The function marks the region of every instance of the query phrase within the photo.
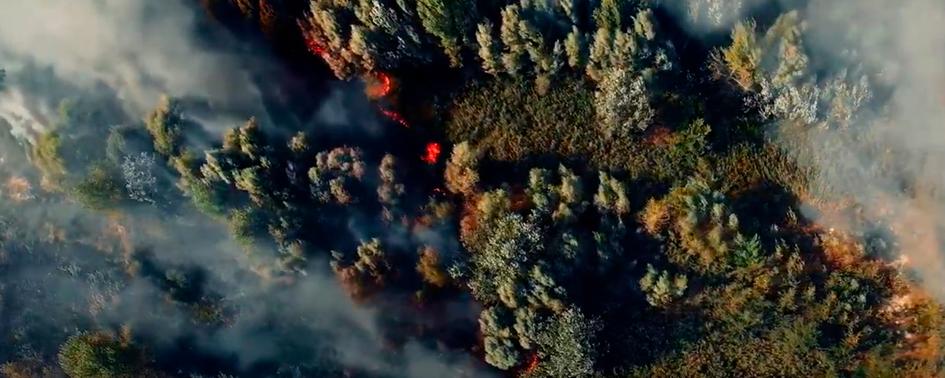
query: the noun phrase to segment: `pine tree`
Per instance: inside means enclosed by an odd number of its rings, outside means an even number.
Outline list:
[[[500,60],[502,55],[502,50],[500,45],[495,39],[493,35],[493,24],[488,20],[477,25],[476,38],[479,48],[478,53],[482,63],[483,70],[487,73],[493,75],[497,75],[503,71],[503,64]]]
[[[417,11],[423,26],[427,31],[438,38],[441,46],[449,59],[452,66],[457,67],[462,66],[462,47],[471,28],[471,21],[478,18],[476,6],[476,2],[472,0],[418,0],[416,5]]]

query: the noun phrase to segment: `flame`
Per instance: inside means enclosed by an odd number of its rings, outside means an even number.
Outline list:
[[[535,372],[539,365],[539,358],[537,353],[532,353],[527,363],[523,369],[522,374],[523,376],[527,376]]]
[[[377,100],[378,99],[388,99],[389,101],[394,90],[395,84],[394,79],[389,74],[382,72],[376,72],[365,76],[366,92],[369,98]]]
[[[437,163],[439,159],[441,152],[441,145],[436,142],[431,142],[426,145],[425,154],[421,159],[428,164],[433,165]]]
[[[380,85],[379,91],[380,89],[380,97],[384,97],[388,96],[391,92],[393,88],[393,83],[390,75],[383,72],[379,72],[375,75]]]
[[[380,112],[385,116],[391,120],[398,123],[406,128],[410,128],[409,124],[401,114],[393,110],[386,109],[382,107],[379,107]]]

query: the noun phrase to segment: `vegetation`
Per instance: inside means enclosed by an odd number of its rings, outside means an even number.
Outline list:
[[[351,1],[201,0],[219,23],[198,24],[206,39],[232,32],[262,52],[292,50],[273,64],[284,64],[290,79],[254,72],[267,111],[220,130],[219,119],[234,119],[226,99],[198,99],[170,92],[150,111],[135,115],[116,93],[56,97],[59,113],[42,131],[22,138],[0,118],[0,199],[0,333],[11,348],[0,348],[0,373],[6,376],[130,377],[149,376],[335,376],[496,375],[525,377],[654,376],[940,376],[945,374],[944,319],[934,279],[940,261],[937,176],[909,175],[937,164],[937,152],[917,155],[905,140],[874,124],[896,124],[897,89],[884,67],[856,63],[868,47],[845,40],[840,58],[819,50],[815,16],[788,3],[764,10],[744,7],[739,0],[688,0],[684,17],[671,2],[627,0]],[[322,110],[278,108],[308,74],[322,80],[363,79],[367,95],[349,111],[347,100],[325,99]],[[368,123],[370,101],[383,128],[329,125],[327,117]],[[692,34],[707,18],[712,27],[732,26],[715,36]],[[23,158],[7,160],[9,146],[25,145]],[[39,180],[38,195],[23,195]],[[35,320],[47,307],[50,321]],[[105,331],[121,324],[121,336]]]

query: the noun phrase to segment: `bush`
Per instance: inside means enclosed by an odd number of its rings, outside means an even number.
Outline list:
[[[143,363],[142,353],[132,346],[105,333],[84,333],[70,337],[62,346],[58,355],[60,366],[66,374],[73,378],[97,378],[130,377],[139,376]]]
[[[126,198],[126,193],[125,184],[122,178],[121,173],[118,169],[107,162],[101,162],[92,166],[86,176],[74,187],[73,192],[76,199],[83,205],[91,209],[98,210],[112,209],[120,205],[122,201]]]

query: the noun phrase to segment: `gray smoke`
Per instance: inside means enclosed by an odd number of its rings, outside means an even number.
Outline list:
[[[239,54],[240,50],[220,48],[236,46],[229,41],[211,43],[194,37],[199,26],[196,12],[182,1],[68,0],[48,0],[34,1],[0,0],[0,65],[8,71],[10,89],[0,100],[2,115],[8,122],[31,128],[46,128],[55,117],[56,101],[63,91],[38,93],[25,84],[37,80],[37,68],[46,70],[45,74],[71,85],[70,92],[97,91],[103,86],[109,88],[135,118],[155,105],[162,94],[172,94],[177,97],[207,101],[213,107],[223,109],[238,109],[245,115],[263,116],[261,95],[253,81],[249,67],[266,63],[254,60],[254,54]]]

